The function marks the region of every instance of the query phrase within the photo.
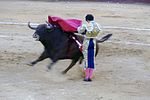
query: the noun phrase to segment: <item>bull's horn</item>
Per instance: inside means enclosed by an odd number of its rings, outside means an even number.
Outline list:
[[[46,22],[45,20],[46,24],[50,24],[47,20]]]
[[[36,27],[32,27],[30,24],[30,22],[28,22],[28,27],[31,29],[36,30]]]

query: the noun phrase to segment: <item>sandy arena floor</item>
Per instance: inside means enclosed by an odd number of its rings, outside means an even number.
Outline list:
[[[70,2],[59,2],[59,3],[24,1],[0,1],[0,100],[150,100],[150,31],[142,30],[116,29],[109,29],[105,26],[113,26],[145,29],[150,28],[150,6],[141,4],[120,4],[106,3]],[[94,13],[96,21],[100,23],[103,27],[103,34],[112,33],[113,37],[108,41],[102,44],[99,44],[100,48],[99,54],[96,59],[96,68],[93,81],[89,83],[83,82],[82,71],[78,64],[73,68],[65,75],[60,74],[69,64],[71,60],[66,60],[60,61],[48,72],[46,67],[50,61],[49,59],[43,61],[32,67],[25,64],[37,58],[43,50],[43,46],[32,38],[32,35],[34,31],[29,29],[27,25],[1,24],[4,22],[27,23],[29,20],[33,23],[43,23],[47,20],[47,16],[50,15],[59,16],[65,18],[77,18],[84,19],[84,16],[88,13]]]

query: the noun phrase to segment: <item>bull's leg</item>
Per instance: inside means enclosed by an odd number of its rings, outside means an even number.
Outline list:
[[[62,73],[62,74],[66,74],[77,62],[80,58],[81,56],[82,58],[82,53],[80,51],[78,52],[77,53],[73,55],[73,58],[71,63]],[[81,62],[82,62],[82,61],[81,60]]]
[[[78,60],[74,60],[74,58],[71,63],[62,73],[62,74],[66,74],[76,63]]]
[[[79,64],[82,64],[84,58],[82,57],[80,57],[79,62]]]
[[[41,61],[47,58],[48,58],[47,51],[46,53],[45,49],[38,59],[36,59],[36,60],[29,63],[26,65],[32,66]]]
[[[52,67],[56,62],[52,62],[46,67],[50,70]]]

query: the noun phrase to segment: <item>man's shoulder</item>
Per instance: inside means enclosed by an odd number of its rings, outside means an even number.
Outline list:
[[[87,25],[86,24],[82,24],[82,27],[86,28]]]

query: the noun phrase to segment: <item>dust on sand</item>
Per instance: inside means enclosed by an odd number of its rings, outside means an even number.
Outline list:
[[[150,44],[150,36],[149,31],[124,30],[120,29],[103,29],[104,34],[107,33],[112,33],[113,37],[111,38],[111,42],[106,42],[100,45],[100,50],[98,55],[96,59],[96,68],[93,81],[89,83],[82,81],[82,68],[80,68],[78,64],[73,68],[65,75],[62,75],[61,72],[67,67],[70,62],[69,60],[60,61],[48,72],[46,67],[50,61],[49,59],[43,61],[32,67],[26,65],[27,62],[32,60],[39,56],[43,49],[43,46],[38,42],[34,41],[31,34],[35,31],[30,30],[27,26],[21,25],[2,25],[1,23],[0,28],[0,95],[0,99],[3,100],[149,100],[150,98],[150,49],[149,45],[139,45],[142,44]],[[44,23],[48,15],[60,16],[64,18],[78,18],[83,19],[87,13],[92,13],[95,15],[95,19],[103,26],[121,26],[128,27],[149,28],[150,24],[150,6],[146,5],[138,4],[119,4],[111,3],[73,2],[47,2],[17,1],[13,2],[11,1],[0,1],[0,22],[17,22],[21,23],[23,22],[27,23],[29,21],[39,23]],[[130,42],[134,44],[123,44],[127,42]]]

